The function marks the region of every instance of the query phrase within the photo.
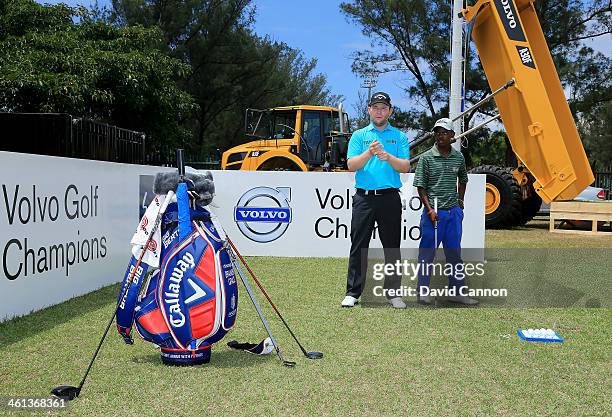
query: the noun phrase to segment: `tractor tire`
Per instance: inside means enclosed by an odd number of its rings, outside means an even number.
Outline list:
[[[257,166],[257,171],[302,171],[302,169],[294,162],[287,158],[279,157],[275,157],[266,161],[258,167]]]
[[[485,219],[485,224],[486,228],[508,228],[520,225],[523,218],[522,209],[522,199],[521,188],[514,177],[510,168],[505,168],[489,165],[484,165],[471,169],[470,173],[486,175]]]
[[[531,191],[531,195],[526,199],[521,202],[521,218],[520,220],[522,226],[532,220],[539,211],[542,204],[542,200],[532,187]]]

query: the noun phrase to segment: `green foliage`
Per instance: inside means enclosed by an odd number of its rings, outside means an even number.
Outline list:
[[[41,5],[32,0],[0,1],[0,111],[61,112],[106,122],[147,133],[147,153],[165,157],[179,145],[185,147],[192,158],[202,158],[216,147],[226,148],[244,140],[244,112],[247,107],[263,108],[297,104],[336,104],[339,98],[330,92],[325,76],[315,72],[316,60],[305,58],[301,52],[287,45],[256,36],[250,28],[255,13],[250,0],[113,0],[112,9]]]
[[[103,121],[126,128],[146,132],[151,151],[157,149],[160,143],[181,143],[185,138],[185,131],[179,127],[179,119],[193,110],[194,103],[191,97],[177,85],[176,80],[186,76],[189,72],[188,66],[162,52],[163,38],[160,29],[137,27],[121,28],[93,19],[85,8],[72,8],[62,5],[44,7],[31,0],[17,0],[3,4],[0,20],[0,108],[5,111],[36,112],[62,112]]]
[[[588,151],[588,155],[594,172],[612,172],[612,101],[609,101],[593,109],[592,116],[588,120],[581,124],[582,136],[583,141]]]
[[[305,59],[301,52],[287,45],[256,36],[250,28],[255,13],[250,0],[223,0],[213,1],[191,0],[114,0],[111,19],[115,24],[131,26],[160,27],[165,40],[167,53],[190,65],[192,73],[184,85],[198,104],[198,108],[186,122],[191,130],[192,138],[190,151],[192,155],[205,154],[217,147],[224,149],[246,140],[244,133],[244,116],[246,107],[261,108],[299,104],[335,104],[339,98],[331,94],[324,75],[315,73],[316,59]]]
[[[509,148],[509,142],[504,131],[497,131],[491,132],[487,129],[483,129],[475,132],[469,139],[469,158],[466,158],[466,163],[469,168],[487,164],[499,166],[512,166],[506,159],[506,154]]]
[[[365,78],[392,72],[406,73],[405,93],[414,103],[410,108],[395,112],[396,124],[424,134],[437,118],[448,116],[448,85],[450,61],[449,42],[451,17],[450,2],[442,0],[352,0],[341,4],[340,8],[347,18],[360,25],[364,34],[371,39],[371,49],[354,52],[353,71]],[[612,60],[586,46],[583,40],[612,33],[612,7],[609,0],[540,0],[534,3],[562,83],[569,95],[568,100],[592,163],[598,166],[609,166],[612,142],[604,140],[612,129],[609,117],[609,104],[612,99]],[[485,97],[490,90],[473,44],[469,49],[466,74],[466,108]],[[468,160],[492,163],[507,155],[495,156],[488,147],[478,143],[478,138],[489,137],[488,142],[497,143],[500,139],[495,132],[491,137],[487,130],[469,135],[470,146],[463,151]],[[466,126],[480,113],[479,120],[496,112],[492,101],[465,119]]]
[[[410,79],[405,92],[417,101],[420,109],[435,115],[435,102],[441,99],[445,92],[445,86],[448,75],[448,62],[444,50],[448,48],[449,20],[445,17],[450,15],[449,2],[442,0],[425,1],[419,0],[356,0],[340,4],[341,11],[350,19],[361,26],[363,34],[371,39],[372,48],[364,51],[357,51],[354,56],[353,71],[363,76],[401,71],[406,73]],[[417,129],[421,127],[413,125],[408,127]]]

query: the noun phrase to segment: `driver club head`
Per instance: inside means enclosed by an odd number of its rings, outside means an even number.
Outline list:
[[[323,353],[322,352],[318,352],[314,351],[312,352],[306,352],[305,355],[308,359],[320,359],[323,357]]]
[[[79,396],[80,390],[78,387],[61,385],[55,388],[51,392],[51,394],[56,397],[69,401],[74,399]]]

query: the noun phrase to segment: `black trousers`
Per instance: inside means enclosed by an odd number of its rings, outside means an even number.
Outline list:
[[[353,200],[351,226],[351,247],[348,267],[346,295],[359,298],[364,288],[365,280],[363,266],[367,265],[367,252],[375,223],[378,225],[378,235],[384,248],[385,262],[395,264],[401,257],[400,251],[402,206],[399,191],[380,195],[367,195],[355,194]],[[397,275],[385,276],[384,289],[399,289],[402,279]]]

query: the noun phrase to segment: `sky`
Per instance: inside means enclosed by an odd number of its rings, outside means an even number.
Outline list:
[[[349,23],[340,11],[340,1],[326,0],[293,1],[285,0],[253,0],[256,7],[256,20],[253,28],[259,36],[269,36],[272,40],[285,42],[292,47],[302,50],[306,59],[316,58],[318,62],[315,72],[326,74],[331,92],[344,97],[344,107],[351,117],[355,116],[354,105],[358,100],[358,90],[367,93],[367,89],[361,88],[362,80],[352,73],[350,56],[354,51],[370,47],[370,40],[364,36],[356,25]],[[403,77],[382,76],[371,93],[381,90],[390,94],[394,106],[408,107],[411,103],[402,96],[400,85]],[[64,3],[71,6],[80,5],[88,7],[96,2],[94,0],[37,0],[38,2],[51,4]],[[110,0],[98,0],[99,5],[110,5]]]
[[[316,58],[318,62],[315,72],[325,74],[331,91],[344,97],[344,107],[351,117],[355,116],[354,107],[358,100],[358,91],[368,92],[362,87],[363,81],[351,71],[351,54],[357,50],[367,49],[370,45],[370,41],[353,22],[349,22],[339,8],[341,1],[327,0],[253,0],[256,10],[254,29],[259,36],[269,36],[272,40],[285,42],[292,47],[302,50],[306,59]],[[406,109],[416,104],[403,95],[401,86],[406,84],[408,80],[406,75],[395,73],[382,75],[372,91],[384,91],[390,94],[394,106]],[[586,44],[612,57],[612,34],[592,40],[588,40]],[[90,6],[96,0],[36,0],[42,3],[65,3],[72,6],[77,5]],[[110,0],[98,0],[99,5],[110,5]]]

